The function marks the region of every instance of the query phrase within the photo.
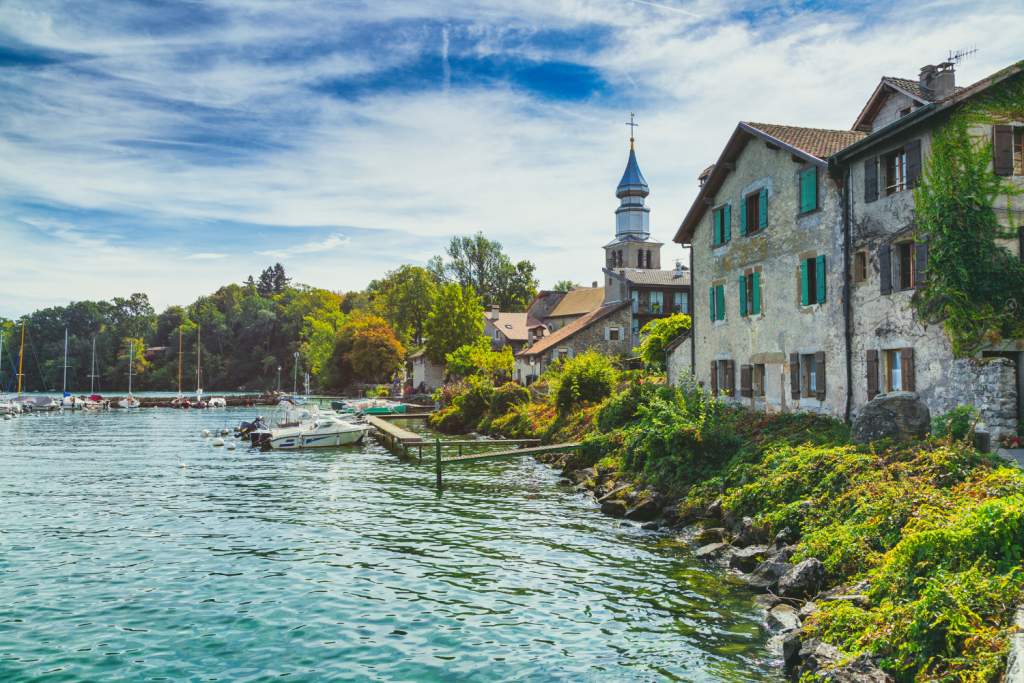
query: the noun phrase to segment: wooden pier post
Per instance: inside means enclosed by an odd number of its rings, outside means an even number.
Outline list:
[[[441,443],[439,438],[435,439],[436,451],[436,478],[438,490],[442,487],[442,473],[441,450]]]

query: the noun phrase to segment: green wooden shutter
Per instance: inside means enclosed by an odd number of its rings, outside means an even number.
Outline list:
[[[748,314],[747,307],[746,282],[746,277],[740,276],[738,279],[739,284],[740,306],[740,315],[744,316]]]
[[[755,315],[760,314],[761,310],[761,299],[759,283],[759,273],[755,272],[751,275],[753,284],[752,291],[753,291],[752,312]]]
[[[767,189],[761,189],[759,197],[760,221],[759,228],[764,230],[767,226]]]
[[[823,303],[825,300],[826,291],[825,280],[825,255],[819,255],[816,259],[816,275],[817,297],[817,303]]]
[[[817,208],[816,181],[817,167],[812,167],[802,172],[800,178],[801,204],[801,213],[812,211]]]
[[[717,287],[716,306],[717,320],[724,320],[726,311],[725,306],[724,285],[720,285]]]
[[[809,305],[808,280],[808,264],[809,260],[801,260],[801,304],[805,306]]]
[[[723,218],[723,241],[726,242],[730,241],[731,237],[731,209],[730,205],[725,205],[722,210]]]
[[[746,212],[746,198],[740,200],[740,232],[741,236],[745,236],[746,234],[747,210]]]
[[[710,287],[709,291],[710,313],[710,317],[711,321],[716,320],[716,293],[714,287]]]
[[[714,223],[714,231],[713,242],[716,246],[722,243],[722,212],[715,210],[717,211],[713,211]]]

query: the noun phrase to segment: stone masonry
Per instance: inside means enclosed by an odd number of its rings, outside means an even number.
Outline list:
[[[978,428],[987,430],[991,436],[993,447],[1001,447],[1006,438],[1016,436],[1017,421],[1017,383],[1015,362],[1004,358],[977,359],[973,358],[953,359],[950,368],[948,381],[935,398],[941,406],[937,412],[944,412],[958,406],[973,405],[979,416]]]

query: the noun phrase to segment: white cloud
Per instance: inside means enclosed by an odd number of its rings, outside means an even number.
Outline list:
[[[279,258],[284,258],[292,255],[314,253],[333,250],[340,247],[349,245],[350,240],[341,234],[333,234],[322,242],[310,242],[293,246],[278,250],[258,251],[253,253],[257,255]]]

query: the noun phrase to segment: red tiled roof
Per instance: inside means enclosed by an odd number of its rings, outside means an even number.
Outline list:
[[[577,319],[515,355],[519,356],[528,356],[543,353],[571,336],[619,309],[630,304],[629,302],[620,304],[612,304],[598,308]]]
[[[745,122],[743,123],[789,145],[821,159],[825,159],[863,137],[865,133],[857,131],[823,129]]]

